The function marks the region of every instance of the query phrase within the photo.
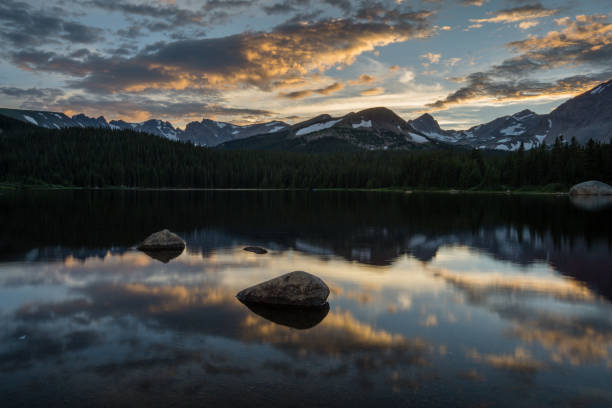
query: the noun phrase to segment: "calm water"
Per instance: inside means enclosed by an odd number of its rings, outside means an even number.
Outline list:
[[[2,406],[273,406],[295,406],[612,407],[612,208],[576,206],[565,197],[480,196],[309,192],[95,192],[7,193],[0,196],[0,392]],[[251,311],[233,297],[245,287],[293,270],[304,270],[319,276],[330,285],[329,312],[300,316],[263,310]],[[157,260],[132,248],[144,237],[166,227],[185,238],[188,248],[174,259]],[[261,245],[271,250],[264,256],[242,251],[245,245]]]

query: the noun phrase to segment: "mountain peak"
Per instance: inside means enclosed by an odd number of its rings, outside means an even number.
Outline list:
[[[377,122],[400,123],[406,122],[400,117],[396,113],[389,109],[384,107],[375,107],[360,111],[355,114],[358,117],[368,120],[372,120]]]
[[[598,95],[612,91],[612,79],[599,85],[587,92],[587,95]]]
[[[435,133],[441,133],[443,132],[438,123],[432,115],[426,113],[413,120],[409,121],[410,125],[416,129],[422,132]]]
[[[528,109],[525,109],[511,116],[515,119],[520,121],[537,115],[536,113]]]

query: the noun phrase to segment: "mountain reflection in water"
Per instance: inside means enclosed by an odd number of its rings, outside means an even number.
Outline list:
[[[79,192],[32,193],[0,196],[0,318],[5,331],[0,340],[0,390],[4,406],[107,405],[274,405],[303,404],[329,406],[413,405],[424,406],[517,406],[517,394],[523,406],[611,406],[612,334],[612,209],[586,211],[573,205],[567,197],[489,196],[304,192]],[[306,313],[242,305],[234,296],[241,289],[298,268],[317,275],[330,286],[329,309]],[[167,228],[176,232],[188,242],[185,252],[155,259],[132,248],[151,232]],[[257,255],[242,250],[250,244],[269,248],[269,254]]]

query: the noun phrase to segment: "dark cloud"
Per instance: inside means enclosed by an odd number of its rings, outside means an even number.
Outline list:
[[[140,95],[120,95],[116,97],[90,97],[79,95],[56,99],[48,108],[60,111],[87,112],[97,115],[102,114],[109,117],[137,118],[140,120],[144,118],[157,118],[166,119],[211,117],[216,115],[249,117],[254,116],[260,117],[274,115],[271,111],[260,109],[250,109],[229,107],[213,102],[201,102],[202,98],[207,96],[203,94],[191,95],[187,98],[179,93],[165,92],[162,99],[148,97]],[[214,99],[214,96],[208,96],[207,99]]]
[[[104,10],[123,13],[123,14],[162,19],[168,23],[185,25],[192,24],[202,24],[204,20],[205,14],[204,10],[199,10],[195,11],[178,7],[174,4],[165,4],[144,2],[138,4],[130,3],[120,0],[90,0],[87,4]]]
[[[263,6],[264,11],[268,14],[285,14],[293,12],[299,12],[305,9],[309,9],[309,12],[312,12],[314,7],[332,6],[341,10],[346,14],[350,13],[353,8],[351,1],[347,0],[292,0],[285,0],[283,1]]]
[[[56,16],[69,14],[62,9],[57,7],[52,10],[34,9],[27,3],[11,0],[4,0],[0,4],[0,36],[15,47],[34,46],[54,42],[67,41],[71,43],[92,43],[102,39],[103,30],[76,22],[67,20]]]
[[[44,108],[65,94],[61,89],[47,88],[28,88],[28,89],[13,87],[0,87],[0,96],[4,96],[3,100],[10,99],[17,100],[20,108],[38,110]]]
[[[32,88],[26,89],[14,87],[0,87],[0,94],[10,97],[21,98],[39,98],[43,99],[48,98],[55,98],[60,96],[64,94],[63,90],[58,89],[48,88]]]
[[[502,80],[486,72],[471,73],[465,80],[467,84],[443,99],[427,105],[432,108],[441,109],[469,101],[490,98],[498,100],[509,100],[527,99],[541,96],[564,95],[584,91],[612,77],[612,70],[596,74],[572,76],[550,82],[545,82],[528,79],[514,79]]]

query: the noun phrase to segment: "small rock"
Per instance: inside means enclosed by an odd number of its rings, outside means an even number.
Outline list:
[[[319,307],[324,306],[329,295],[330,291],[327,285],[319,278],[311,274],[301,271],[294,271],[245,289],[238,293],[236,297],[244,303],[259,303],[277,305]]]
[[[252,252],[256,254],[266,254],[267,252],[267,250],[263,248],[259,247],[249,246],[250,247],[245,247],[243,250],[245,251]]]
[[[569,194],[570,196],[581,195],[612,195],[612,186],[605,183],[598,181],[593,180],[580,183],[575,185],[570,189]]]
[[[154,233],[145,239],[138,247],[139,250],[146,251],[179,250],[183,250],[185,247],[185,241],[177,235],[166,229],[161,231]]]

